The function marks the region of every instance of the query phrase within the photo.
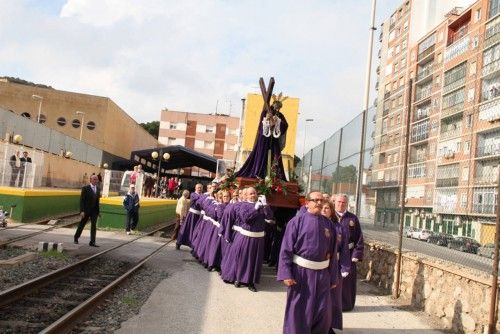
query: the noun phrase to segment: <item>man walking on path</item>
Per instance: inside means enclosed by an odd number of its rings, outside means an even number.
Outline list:
[[[99,210],[100,192],[99,188],[97,187],[98,179],[97,175],[92,175],[90,178],[90,184],[82,187],[80,199],[80,212],[81,220],[74,236],[74,243],[78,245],[78,240],[89,218],[91,221],[90,242],[89,245],[93,247],[98,247],[95,242],[96,236],[96,230],[97,218],[100,212]]]
[[[332,306],[330,289],[336,286],[338,279],[337,244],[336,230],[331,220],[321,215],[321,210],[324,200],[321,192],[314,191],[309,194],[306,212],[291,219],[286,228],[281,247],[277,279],[282,280],[288,288],[283,333],[288,334],[327,333],[331,327],[332,315]]]
[[[342,286],[342,307],[343,311],[350,311],[355,307],[356,293],[356,263],[363,260],[364,242],[360,224],[357,216],[347,210],[348,202],[348,196],[344,194],[337,194],[335,200],[335,213],[340,224],[345,228],[349,230],[349,235],[348,246],[352,263],[351,264],[349,275],[343,279]]]

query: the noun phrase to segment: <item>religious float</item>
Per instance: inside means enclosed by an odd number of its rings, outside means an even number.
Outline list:
[[[247,186],[251,186],[255,187],[258,193],[266,196],[267,202],[271,207],[295,209],[301,205],[299,192],[300,192],[299,186],[293,174],[291,180],[287,180],[285,175],[281,152],[285,146],[286,136],[288,125],[284,116],[280,111],[286,98],[282,94],[276,95],[272,94],[275,81],[272,77],[267,88],[262,77],[259,82],[264,102],[263,109],[261,113],[258,129],[253,149],[244,164],[236,173],[232,173],[226,181],[235,182],[239,188]]]

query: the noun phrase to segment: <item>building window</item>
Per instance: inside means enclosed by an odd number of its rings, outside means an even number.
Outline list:
[[[208,133],[214,133],[214,127],[212,126],[206,126],[205,132]]]
[[[488,19],[489,19],[497,15],[500,11],[500,0],[490,0],[489,3],[489,12]]]
[[[79,128],[81,124],[80,121],[81,120],[75,119],[74,119],[71,124],[73,126],[71,127],[78,128]]]
[[[463,167],[462,172],[462,181],[468,181],[469,173],[469,168],[470,167],[467,166]]]
[[[471,75],[471,76],[476,74],[477,68],[477,64],[476,62],[472,62],[470,65],[469,70],[469,75]]]
[[[466,208],[467,206],[467,195],[468,194],[465,193],[461,194],[461,206],[462,208]]]
[[[65,126],[66,124],[66,119],[63,117],[59,117],[57,120],[57,124],[60,126]]]
[[[176,140],[176,138],[170,137],[168,137],[167,141],[167,145],[174,145]]]
[[[89,130],[93,130],[97,127],[96,126],[95,122],[91,121],[90,120],[87,124],[87,129]]]
[[[207,149],[213,149],[214,147],[214,142],[209,141],[205,141],[204,144],[204,148]]]
[[[481,8],[480,8],[476,10],[475,13],[475,22],[478,22],[481,18]]]
[[[170,123],[169,128],[169,129],[173,129],[173,130],[177,129],[177,124],[175,123]]]
[[[25,112],[24,111],[21,115],[21,116],[26,118],[31,119],[31,115],[29,113]]]
[[[466,118],[466,126],[467,128],[471,128],[472,126],[472,116],[473,116],[472,114],[468,114]]]
[[[469,154],[470,152],[470,143],[471,145],[470,141],[466,141],[464,144],[464,152],[465,154]]]

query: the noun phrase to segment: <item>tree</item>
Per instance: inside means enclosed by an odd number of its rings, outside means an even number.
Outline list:
[[[141,123],[139,124],[154,137],[157,139],[158,139],[159,133],[159,128],[160,122],[158,121],[151,121],[153,122]]]

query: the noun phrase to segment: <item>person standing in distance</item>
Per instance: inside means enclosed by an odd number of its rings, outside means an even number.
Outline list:
[[[90,184],[85,186],[81,188],[80,205],[80,212],[81,220],[74,236],[74,243],[78,245],[78,240],[86,224],[89,219],[91,220],[91,224],[90,239],[89,245],[93,247],[98,247],[95,242],[96,236],[96,230],[97,218],[100,212],[99,209],[99,203],[101,194],[98,185],[97,187],[98,178],[95,174],[90,177]]]
[[[134,231],[138,224],[139,215],[140,199],[138,195],[135,190],[135,184],[130,184],[129,190],[124,199],[123,204],[125,208],[127,213],[126,218],[126,232],[128,236]]]

